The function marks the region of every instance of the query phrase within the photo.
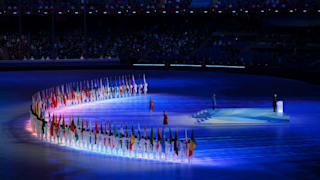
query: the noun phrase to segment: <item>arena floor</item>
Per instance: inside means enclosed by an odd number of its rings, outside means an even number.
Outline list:
[[[30,71],[0,72],[0,168],[0,176],[4,179],[17,179],[23,177],[27,177],[31,179],[86,179],[90,178],[101,179],[139,179],[143,178],[158,179],[168,178],[173,179],[284,179],[319,179],[320,155],[320,87],[302,82],[293,80],[262,76],[226,73],[179,71],[84,70],[75,71]],[[76,114],[87,119],[102,120],[120,123],[137,124],[155,127],[160,126],[162,122],[162,111],[167,110],[170,127],[179,128],[179,136],[184,137],[184,129],[194,129],[197,143],[194,159],[192,165],[136,160],[124,158],[118,158],[60,147],[43,143],[33,137],[25,128],[28,121],[28,112],[31,101],[31,95],[39,90],[47,88],[67,82],[128,74],[142,75],[146,74],[149,87],[149,95],[109,100],[92,104],[69,107],[57,111],[67,114]],[[284,101],[284,112],[290,116],[290,123],[236,124],[199,124],[190,116],[195,112],[211,107],[211,96],[213,92],[217,94],[217,103],[219,108],[270,108],[272,103],[272,96],[274,92],[278,93],[279,99]],[[155,110],[151,113],[147,110],[150,96],[154,101]]]

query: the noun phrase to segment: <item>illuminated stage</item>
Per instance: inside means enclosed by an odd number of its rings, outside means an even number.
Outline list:
[[[230,179],[237,177],[244,179],[315,179],[320,178],[316,171],[319,167],[320,153],[320,101],[319,97],[320,87],[297,81],[285,79],[261,76],[203,72],[167,71],[124,71],[127,73],[146,73],[150,89],[147,96],[130,97],[121,99],[115,99],[64,108],[55,112],[70,115],[78,114],[86,119],[128,123],[132,124],[136,122],[149,127],[156,127],[162,124],[162,111],[167,110],[169,126],[173,128],[180,128],[178,136],[183,137],[184,128],[195,130],[197,146],[195,151],[193,164],[188,165],[115,157],[87,151],[81,151],[41,142],[24,129],[28,119],[28,113],[31,95],[37,91],[67,82],[99,77],[121,75],[123,71],[31,71],[29,72],[0,72],[1,80],[1,102],[0,141],[7,146],[1,146],[1,176],[5,179],[14,179],[23,175],[32,178],[63,178],[68,179],[87,178],[134,179],[148,178],[157,179],[196,179]],[[282,123],[264,123],[245,125],[229,123],[207,124],[199,123],[192,115],[200,111],[211,107],[211,94],[216,92],[218,109],[239,108],[247,109],[272,108],[272,96],[274,92],[278,93],[279,99],[284,101],[284,111],[290,118],[290,122]],[[154,100],[155,109],[151,114],[148,110],[148,101],[150,96]]]
[[[271,123],[285,123],[289,122],[289,116],[284,113],[275,113],[272,108],[224,108],[220,109],[214,109],[216,110],[208,109],[202,110],[192,115],[192,117],[197,119],[197,122],[202,124],[223,123],[227,123],[248,124]]]

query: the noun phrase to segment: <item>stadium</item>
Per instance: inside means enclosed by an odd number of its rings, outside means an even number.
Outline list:
[[[318,179],[320,154],[320,36],[320,2],[313,0],[256,0],[252,1],[232,0],[117,0],[0,0],[0,136],[0,178],[5,179],[214,179]]]

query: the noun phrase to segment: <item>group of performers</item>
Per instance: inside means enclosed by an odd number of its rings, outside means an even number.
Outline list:
[[[95,80],[71,83],[44,90],[35,94],[32,98],[31,115],[31,125],[32,129],[37,135],[41,139],[48,142],[89,150],[101,152],[118,156],[122,156],[147,159],[174,161],[186,161],[190,162],[192,157],[195,144],[194,135],[192,131],[190,140],[187,136],[187,131],[185,131],[185,139],[179,141],[177,135],[177,130],[176,130],[174,139],[171,133],[171,129],[169,129],[169,139],[165,137],[165,130],[168,123],[168,118],[165,110],[163,113],[163,121],[162,134],[158,127],[157,138],[154,137],[153,128],[149,130],[150,136],[147,135],[147,129],[144,127],[144,134],[142,137],[139,124],[138,127],[138,134],[136,134],[132,125],[130,136],[128,133],[127,124],[125,127],[125,134],[122,123],[119,134],[116,125],[113,126],[113,131],[110,123],[108,131],[108,124],[106,121],[103,129],[102,121],[99,131],[97,121],[93,130],[90,121],[81,121],[81,125],[79,118],[76,125],[74,118],[70,118],[67,123],[63,115],[58,117],[54,115],[50,116],[51,112],[57,108],[84,103],[88,103],[113,98],[117,98],[147,94],[148,86],[144,74],[142,83],[137,84],[133,75],[131,76],[119,76],[119,81],[116,80],[109,83],[109,78],[101,78]],[[150,97],[150,111],[153,111],[153,101]]]
[[[104,128],[101,121],[100,129],[98,128],[98,124],[96,121],[94,128],[91,125],[91,121],[82,121],[78,120],[77,126],[73,117],[69,122],[67,126],[65,122],[65,118],[60,116],[59,118],[55,116],[49,118],[49,122],[47,123],[32,113],[31,124],[32,128],[39,138],[45,141],[52,143],[63,145],[94,151],[100,152],[111,155],[128,157],[157,160],[172,161],[191,162],[193,151],[196,145],[193,132],[192,130],[190,140],[187,135],[187,131],[185,131],[185,139],[179,141],[177,135],[177,129],[174,138],[170,128],[163,126],[162,129],[162,133],[160,133],[160,128],[157,129],[157,138],[154,134],[152,127],[149,131],[150,135],[148,137],[146,127],[144,127],[143,136],[139,125],[138,126],[137,134],[135,133],[135,129],[132,125],[130,135],[126,124],[124,129],[121,123],[119,133],[116,125],[112,126],[106,122]],[[165,135],[165,130],[170,132],[167,139]]]
[[[107,99],[141,95],[143,94],[146,95],[148,90],[148,85],[145,78],[144,74],[142,83],[136,83],[135,80],[134,75],[130,76],[119,76],[119,80],[115,76],[114,81],[108,80],[112,78],[102,78],[89,81],[90,80],[69,83],[48,89],[38,92],[32,96],[32,106],[35,112],[41,113],[45,111],[49,111],[57,108],[79,104],[93,102]]]

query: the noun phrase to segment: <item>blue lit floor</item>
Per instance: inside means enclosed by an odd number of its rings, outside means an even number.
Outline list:
[[[150,95],[146,96],[100,102],[96,104],[82,105],[61,110],[68,114],[78,114],[82,117],[94,120],[105,120],[130,124],[138,122],[142,125],[157,127],[162,123],[162,109],[168,112],[170,126],[195,130],[197,144],[193,165],[185,165],[118,158],[68,149],[42,143],[35,139],[25,131],[25,123],[28,118],[28,110],[31,95],[38,90],[66,82],[120,74],[122,71],[91,71],[41,71],[19,72],[0,72],[0,164],[0,176],[4,179],[12,179],[26,177],[33,179],[39,178],[59,179],[86,179],[90,178],[107,179],[165,179],[302,179],[319,179],[320,155],[320,87],[297,81],[270,77],[221,73],[172,71],[130,71],[137,74],[147,73],[150,90]],[[270,108],[273,93],[277,92],[280,99],[284,101],[285,111],[290,117],[290,123],[255,124],[247,125],[225,124],[197,124],[191,116],[195,112],[211,107],[210,96],[214,91],[217,95],[218,108]],[[148,112],[148,100],[151,95],[155,103],[155,109],[153,113]],[[179,130],[179,135],[183,137],[183,132]]]

